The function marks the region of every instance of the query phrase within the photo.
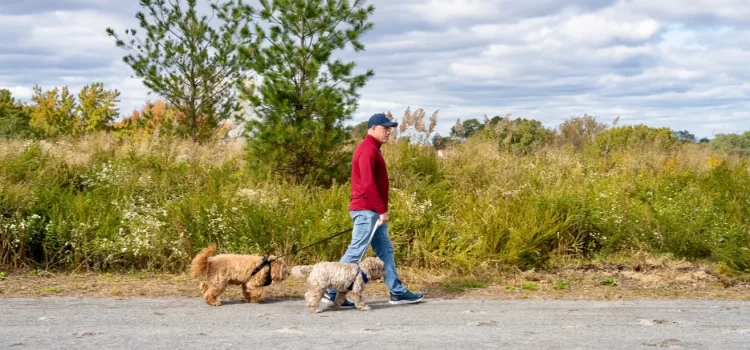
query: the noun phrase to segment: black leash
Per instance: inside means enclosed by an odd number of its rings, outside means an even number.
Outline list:
[[[319,244],[331,239],[352,231],[354,227],[351,227],[347,229],[328,237],[324,239],[309,245],[298,249],[293,250],[293,251],[283,255],[277,257],[277,259],[283,257],[290,255]]]
[[[319,244],[348,232],[352,232],[353,226],[347,229],[328,237],[324,239],[309,245],[292,251],[286,254],[276,257],[273,259],[269,259],[268,256],[263,256],[261,264],[260,264],[252,271],[251,276],[253,276],[274,260],[296,253],[300,251]],[[269,267],[269,272],[266,277],[265,286],[271,285],[270,269]]]
[[[326,238],[322,240],[301,248],[292,251],[292,252],[279,256],[274,259],[269,259],[268,256],[263,256],[262,261],[251,273],[251,277],[253,276],[265,267],[269,265],[269,269],[265,279],[264,286],[269,286],[272,282],[270,270],[270,264],[273,260],[277,259],[296,253],[300,251],[324,242],[331,239],[344,234],[352,231],[353,227],[347,229]],[[367,277],[363,274],[363,278],[367,281]]]

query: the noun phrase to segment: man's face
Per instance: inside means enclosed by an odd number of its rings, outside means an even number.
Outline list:
[[[391,133],[391,127],[377,125],[373,127],[370,130],[369,134],[373,136],[375,138],[382,143],[387,143],[390,135]]]

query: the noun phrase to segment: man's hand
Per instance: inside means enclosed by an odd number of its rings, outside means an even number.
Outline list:
[[[386,224],[388,221],[388,214],[387,212],[385,213],[380,215],[380,225]]]

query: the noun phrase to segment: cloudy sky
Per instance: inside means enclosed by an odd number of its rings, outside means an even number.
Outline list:
[[[514,117],[534,118],[552,128],[571,116],[590,114],[609,125],[619,115],[621,124],[643,124],[687,130],[699,137],[750,130],[750,0],[528,0],[369,0],[377,8],[373,19],[375,28],[364,40],[366,51],[352,56],[361,69],[374,69],[375,76],[361,93],[360,109],[353,122],[365,120],[370,114],[387,110],[400,117],[407,106],[426,109],[427,115],[440,108],[439,131],[445,135],[456,120],[510,114]],[[137,0],[1,0],[0,5],[0,88],[9,88],[16,97],[27,100],[35,83],[46,89],[66,85],[75,90],[96,80],[122,92],[121,114],[128,114],[152,97],[121,60],[124,53],[104,31],[111,26],[120,34],[126,28],[138,28],[133,15],[140,9]]]

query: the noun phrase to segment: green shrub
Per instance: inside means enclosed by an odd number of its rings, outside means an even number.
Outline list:
[[[437,158],[433,146],[399,142],[382,147],[391,174],[390,230],[398,265],[452,270],[463,274],[511,263],[523,269],[550,266],[560,254],[579,258],[602,257],[639,251],[695,260],[713,260],[740,271],[750,269],[750,174],[747,160],[723,157],[693,144],[677,144],[671,150],[623,148],[611,156],[543,146],[528,154],[498,151],[496,142],[478,137],[452,147],[447,158]],[[124,139],[108,143],[88,136],[66,146],[4,141],[8,148],[0,154],[0,264],[46,268],[113,270],[133,268],[166,271],[184,271],[195,252],[214,242],[222,253],[284,254],[352,226],[348,215],[349,183],[338,183],[328,187],[292,185],[261,178],[247,168],[241,140],[234,144],[192,145],[189,141]],[[348,245],[348,235],[344,235],[288,257],[292,262],[307,263],[323,260],[338,260]]]
[[[594,148],[599,154],[606,155],[625,150],[645,150],[668,151],[672,150],[679,144],[679,140],[669,128],[655,128],[640,124],[635,126],[621,126],[607,129],[598,134],[595,138],[594,144]]]
[[[716,151],[731,155],[735,155],[745,157],[750,156],[750,131],[747,131],[741,134],[719,134],[709,142],[711,148]]]

